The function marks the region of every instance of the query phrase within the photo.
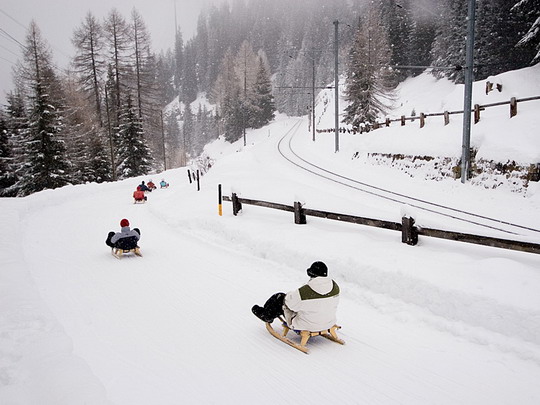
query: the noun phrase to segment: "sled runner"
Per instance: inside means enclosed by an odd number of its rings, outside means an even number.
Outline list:
[[[283,342],[309,355],[309,350],[307,346],[307,343],[310,338],[316,336],[322,336],[334,342],[344,345],[345,341],[341,339],[337,336],[336,330],[342,327],[335,325],[326,330],[314,332],[306,330],[296,331],[295,329],[294,332],[301,336],[301,341],[298,343],[286,337],[289,331],[291,330],[286,323],[283,318],[279,317],[279,319],[282,323],[283,329],[282,333],[280,334],[272,327],[271,323],[266,322],[266,328],[271,335]]]
[[[125,254],[131,253],[132,252],[137,256],[142,257],[142,255],[139,247],[135,247],[134,249],[128,249],[112,248],[111,252],[113,256],[119,259]]]

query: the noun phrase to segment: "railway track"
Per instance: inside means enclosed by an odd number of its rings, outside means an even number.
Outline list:
[[[300,156],[293,149],[291,143],[300,126],[300,119],[279,141],[277,146],[279,154],[293,165],[312,174],[349,188],[401,205],[405,204],[412,207],[434,214],[470,224],[486,229],[494,230],[508,234],[527,236],[540,234],[540,229],[535,228],[487,216],[422,199],[356,180],[350,177],[339,174],[308,161]]]

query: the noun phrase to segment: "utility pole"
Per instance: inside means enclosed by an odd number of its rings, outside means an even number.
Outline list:
[[[165,138],[164,123],[163,116],[163,112],[161,109],[160,113],[161,119],[161,125],[163,153],[163,157],[164,171],[168,170],[167,169],[166,162],[166,155]]]
[[[246,145],[246,130],[245,113],[247,102],[246,104],[247,83],[247,59],[246,50],[244,47],[244,84],[243,82],[244,88],[243,106],[242,110],[243,132],[243,143],[245,147]]]
[[[464,91],[464,104],[462,153],[461,174],[461,182],[464,183],[468,180],[468,175],[470,164],[470,142],[471,120],[472,92],[472,86],[474,78],[473,66],[474,58],[474,37],[476,0],[469,0],[468,5],[467,37],[466,46],[466,59]]]
[[[335,29],[335,43],[334,47],[335,67],[334,71],[335,89],[335,152],[339,152],[339,90],[338,83],[339,79],[338,64],[338,26],[339,22],[337,20],[333,22]]]
[[[312,140],[315,141],[315,61],[313,56],[312,61]]]

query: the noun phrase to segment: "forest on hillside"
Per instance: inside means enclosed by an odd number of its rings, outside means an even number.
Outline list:
[[[56,67],[50,47],[34,21],[28,28],[21,58],[14,70],[14,87],[0,113],[0,196],[24,196],[45,189],[89,182],[113,181],[183,165],[200,154],[205,144],[221,136],[232,142],[241,138],[246,129],[263,127],[274,118],[276,111],[291,115],[306,115],[312,107],[312,91],[333,84],[336,38],[339,73],[344,79],[347,105],[342,122],[357,128],[385,113],[392,91],[400,81],[429,69],[439,77],[445,76],[458,83],[463,82],[468,1],[356,0],[233,0],[206,9],[199,15],[196,34],[185,41],[180,29],[176,34],[174,49],[156,52],[150,47],[150,36],[142,15],[135,9],[126,17],[113,8],[104,20],[99,20],[90,12],[73,30],[72,42],[76,51],[68,71]],[[476,0],[474,73],[476,81],[506,71],[540,62],[540,0]],[[206,103],[192,103],[203,93],[214,108],[209,109]]]

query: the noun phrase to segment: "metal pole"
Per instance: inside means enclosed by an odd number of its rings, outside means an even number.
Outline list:
[[[312,140],[315,141],[315,61],[313,57],[312,62]]]
[[[162,110],[160,111],[161,121],[162,140],[163,148],[163,155],[164,171],[168,170],[167,169],[166,162],[166,156],[165,137],[164,125],[163,116],[163,112]]]
[[[334,23],[335,29],[335,43],[334,47],[335,59],[335,67],[334,71],[335,81],[335,152],[339,152],[339,95],[338,80],[339,82],[338,73],[338,25],[339,23],[337,19]]]
[[[473,68],[474,54],[474,37],[476,0],[469,0],[468,5],[467,37],[466,46],[466,59],[464,91],[464,106],[462,152],[461,175],[461,182],[464,183],[468,180],[468,173],[470,165],[470,141],[471,121],[472,87],[474,76]]]
[[[245,111],[247,103],[246,103],[247,81],[247,71],[246,73],[247,68],[246,53],[246,49],[244,49],[244,84],[243,82],[244,88],[244,94],[242,110],[243,132],[243,143],[245,147],[246,145],[246,130],[245,115]]]

